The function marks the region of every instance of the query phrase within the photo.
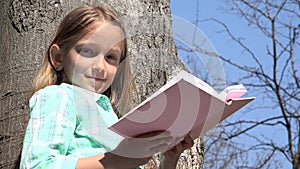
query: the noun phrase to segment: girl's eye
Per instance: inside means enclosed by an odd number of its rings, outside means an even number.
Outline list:
[[[95,53],[92,49],[88,48],[83,48],[80,50],[80,54],[85,57],[92,57],[96,56],[96,51]]]
[[[119,61],[117,56],[113,55],[107,55],[106,58],[107,59],[109,63],[114,64],[118,64]]]
[[[116,58],[112,55],[108,55],[107,58],[112,60],[116,60]]]

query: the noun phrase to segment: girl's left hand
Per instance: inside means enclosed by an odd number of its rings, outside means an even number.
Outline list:
[[[193,139],[191,138],[189,134],[188,135],[184,137],[184,139],[172,148],[169,150],[163,153],[162,154],[161,159],[161,163],[160,168],[176,168],[176,165],[178,160],[180,156],[183,151],[192,147],[194,143]]]

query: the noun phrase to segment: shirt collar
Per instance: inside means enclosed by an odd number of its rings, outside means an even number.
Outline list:
[[[89,98],[94,97],[94,101],[99,105],[102,103],[106,103],[104,104],[110,103],[110,101],[108,97],[106,95],[97,93],[83,88],[78,86],[72,85],[67,83],[63,83],[59,85],[61,85],[61,86],[71,89],[73,93],[73,96],[77,95],[78,97],[76,98],[80,98],[80,96],[84,95],[84,96],[89,97],[91,97]]]

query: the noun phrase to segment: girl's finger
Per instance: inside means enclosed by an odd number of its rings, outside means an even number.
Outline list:
[[[181,152],[184,150],[183,144],[182,143],[178,143],[174,148],[174,150],[172,150],[174,153]]]
[[[169,146],[168,144],[159,144],[161,145],[157,145],[153,147],[150,149],[149,150],[150,153],[153,154],[160,152],[164,152],[168,150]]]
[[[171,133],[168,131],[152,131],[154,132],[145,133],[138,136],[135,138],[147,138],[149,141],[158,139],[163,138],[172,137]]]
[[[165,144],[169,146],[173,143],[173,139],[174,140],[172,136],[168,137],[166,137],[154,139],[148,141],[148,142],[150,146],[150,148],[161,145]]]
[[[182,140],[184,139],[182,137],[178,137],[174,139],[173,139],[171,144],[169,145],[169,149],[174,149],[172,148],[176,147],[176,145],[181,143],[181,139]]]
[[[192,138],[191,139],[190,135],[186,135],[188,136],[184,137],[184,140],[182,142],[183,148],[186,149],[191,148],[193,146],[194,142]]]
[[[152,137],[149,137],[149,140],[155,140],[160,139],[173,138],[172,134],[170,132],[164,131],[165,132],[161,132],[161,133],[156,135]]]

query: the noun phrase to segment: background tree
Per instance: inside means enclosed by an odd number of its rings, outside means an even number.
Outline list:
[[[232,75],[241,77],[230,82],[233,77],[228,74],[228,85],[236,83],[243,83],[253,96],[257,97],[256,102],[244,110],[244,114],[240,115],[232,120],[223,122],[216,130],[208,135],[205,145],[205,157],[204,168],[283,168],[287,160],[294,169],[300,168],[300,80],[299,35],[300,23],[299,16],[300,2],[297,0],[284,0],[280,1],[264,0],[227,0],[225,11],[244,19],[246,24],[239,25],[239,29],[251,29],[258,32],[253,46],[247,37],[238,37],[229,25],[217,19],[197,20],[198,24],[212,24],[219,29],[218,33],[228,35],[232,41],[236,43],[241,50],[241,54],[238,54],[238,48],[233,49],[240,57],[235,58],[221,55],[213,51],[208,50],[195,45],[192,50],[183,46],[178,47],[187,52],[197,52],[214,57],[218,57],[224,62],[225,66],[233,68],[236,73]],[[250,117],[249,114],[256,114],[259,118]],[[263,53],[260,50],[262,46],[266,48]]]
[[[114,7],[121,15],[125,25],[129,39],[129,47],[134,77],[138,91],[136,102],[140,102],[155,91],[180,70],[184,68],[177,56],[177,52],[172,38],[171,27],[170,2],[166,1],[118,0],[119,1],[107,0],[100,1],[92,0],[65,0],[67,1],[55,0],[44,1],[40,0],[12,0],[0,2],[1,9],[0,14],[1,29],[0,60],[0,72],[1,76],[0,89],[0,114],[0,168],[13,168],[21,149],[24,134],[27,124],[29,116],[28,111],[28,101],[31,91],[32,81],[45,53],[46,49],[53,37],[58,24],[64,14],[74,8],[82,5],[89,4],[107,3]],[[203,156],[203,150],[198,143],[196,146],[186,152],[182,157],[179,166],[187,168],[201,168]]]

